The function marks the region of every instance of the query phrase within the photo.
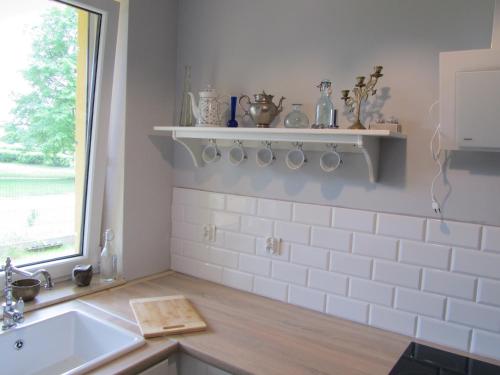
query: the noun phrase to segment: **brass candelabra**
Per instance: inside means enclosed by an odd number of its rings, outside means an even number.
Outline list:
[[[342,96],[341,98],[351,113],[356,109],[356,120],[348,129],[366,129],[360,121],[361,107],[363,102],[368,99],[368,95],[375,95],[377,91],[375,88],[379,78],[383,76],[381,73],[383,66],[374,66],[374,72],[370,76],[369,80],[365,83],[366,76],[360,76],[356,78],[356,83],[354,88],[352,91],[353,97],[349,96],[350,90],[342,90]]]

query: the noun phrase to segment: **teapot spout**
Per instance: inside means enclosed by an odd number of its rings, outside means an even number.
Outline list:
[[[283,108],[283,105],[282,104],[285,99],[286,99],[285,97],[281,97],[281,98],[278,104],[277,109],[278,113],[282,112]]]
[[[198,123],[200,120],[200,113],[198,105],[197,105],[195,97],[193,93],[192,92],[188,92],[189,97],[190,95],[191,101],[191,105],[193,114],[197,121]]]

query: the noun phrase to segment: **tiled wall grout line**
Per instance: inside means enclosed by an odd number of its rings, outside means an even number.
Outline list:
[[[500,358],[500,353],[481,352],[492,339],[500,345],[500,301],[497,291],[500,286],[500,246],[495,243],[500,236],[500,227],[410,216],[288,202],[175,188],[172,213],[171,259],[173,270],[266,296],[389,330],[410,335],[418,335],[421,339]],[[264,248],[268,233],[283,240],[279,255],[267,254]],[[217,240],[212,244],[203,238],[203,224],[214,224],[217,216]]]

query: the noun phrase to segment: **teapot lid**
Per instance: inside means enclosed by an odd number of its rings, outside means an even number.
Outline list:
[[[215,89],[210,85],[209,86],[208,84],[206,89],[200,91],[199,94],[200,97],[217,97],[217,93]]]
[[[272,101],[272,100],[274,97],[274,95],[268,95],[263,89],[262,93],[258,94],[254,94],[255,101],[259,102],[262,101]]]

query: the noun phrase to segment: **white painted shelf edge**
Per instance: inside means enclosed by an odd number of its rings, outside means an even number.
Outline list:
[[[323,144],[348,145],[353,146],[356,151],[362,153],[367,163],[370,182],[375,183],[378,178],[378,171],[380,142],[380,138],[407,139],[404,134],[383,130],[322,129],[299,129],[277,128],[250,128],[202,127],[179,127],[157,126],[153,129],[158,132],[166,132],[171,133],[172,138],[186,148],[192,157],[195,166],[200,167],[205,165],[201,158],[202,146],[202,141],[210,139],[219,140],[231,140],[265,142],[282,142],[310,144]]]

